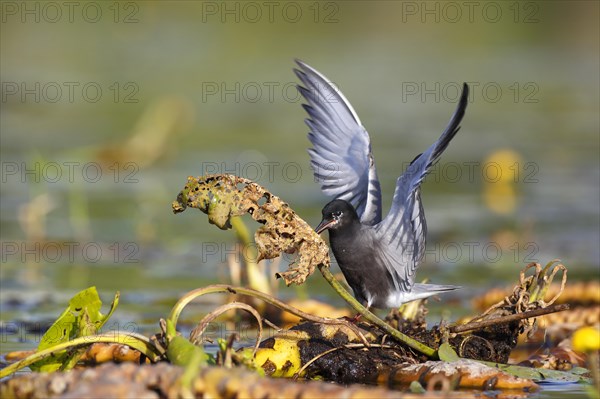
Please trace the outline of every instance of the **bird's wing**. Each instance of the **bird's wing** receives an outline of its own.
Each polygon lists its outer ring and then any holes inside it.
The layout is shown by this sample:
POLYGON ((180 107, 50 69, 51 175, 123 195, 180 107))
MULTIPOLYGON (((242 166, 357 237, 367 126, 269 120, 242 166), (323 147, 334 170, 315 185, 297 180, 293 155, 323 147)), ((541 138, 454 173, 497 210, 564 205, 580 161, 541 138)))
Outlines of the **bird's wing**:
POLYGON ((313 146, 309 151, 315 178, 319 183, 323 192, 329 196, 348 201, 354 206, 363 224, 372 225, 381 222, 381 191, 371 150, 370 139, 368 133, 361 123, 356 113, 344 95, 323 75, 303 62, 296 60, 300 69, 293 69, 304 86, 298 86, 299 91, 309 104, 302 104, 309 116, 305 121, 310 129, 309 138, 313 146))
POLYGON ((459 129, 459 125, 464 115, 468 100, 469 85, 464 84, 462 93, 456 109, 443 133, 438 140, 423 153, 414 159, 403 175, 398 178, 391 208, 388 215, 380 223, 375 226, 375 230, 382 247, 381 255, 384 259, 388 268, 394 268, 389 272, 398 279, 395 283, 396 287, 409 292, 413 284, 417 267, 424 254, 425 248, 425 237, 427 228, 420 196, 420 185, 430 169, 437 161, 459 129))

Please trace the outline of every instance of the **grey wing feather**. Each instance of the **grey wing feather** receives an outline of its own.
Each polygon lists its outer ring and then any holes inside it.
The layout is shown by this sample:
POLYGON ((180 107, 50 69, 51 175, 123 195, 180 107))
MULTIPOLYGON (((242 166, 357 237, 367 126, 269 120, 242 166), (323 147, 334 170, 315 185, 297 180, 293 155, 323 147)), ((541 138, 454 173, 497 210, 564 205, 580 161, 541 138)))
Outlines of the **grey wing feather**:
POLYGON ((376 226, 376 233, 382 241, 388 243, 381 256, 386 257, 386 264, 396 269, 390 273, 396 277, 395 285, 404 291, 410 291, 414 283, 416 270, 424 254, 425 249, 426 223, 420 195, 420 185, 430 169, 437 161, 459 129, 459 125, 464 115, 467 106, 469 89, 465 82, 458 105, 445 130, 438 140, 423 153, 415 158, 402 176, 398 178, 391 208, 389 213, 383 221, 376 226))
POLYGON ((363 224, 373 225, 382 220, 381 205, 381 191, 372 154, 369 136, 353 108, 340 91, 336 89, 328 79, 317 71, 303 62, 296 60, 301 70, 293 69, 304 86, 298 86, 299 91, 309 104, 302 104, 309 116, 305 121, 310 129, 309 138, 313 147, 309 149, 314 175, 326 195, 351 202, 363 224))

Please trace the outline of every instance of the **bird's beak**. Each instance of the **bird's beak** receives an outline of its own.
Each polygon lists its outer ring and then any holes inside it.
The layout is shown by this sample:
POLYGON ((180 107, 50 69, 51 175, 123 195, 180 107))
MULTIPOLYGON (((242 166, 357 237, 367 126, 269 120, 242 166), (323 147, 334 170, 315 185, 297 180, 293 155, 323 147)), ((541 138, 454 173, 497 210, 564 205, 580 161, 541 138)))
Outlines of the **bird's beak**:
POLYGON ((316 233, 319 234, 330 227, 337 222, 335 221, 337 220, 333 219, 329 220, 325 219, 323 219, 315 229, 316 233))

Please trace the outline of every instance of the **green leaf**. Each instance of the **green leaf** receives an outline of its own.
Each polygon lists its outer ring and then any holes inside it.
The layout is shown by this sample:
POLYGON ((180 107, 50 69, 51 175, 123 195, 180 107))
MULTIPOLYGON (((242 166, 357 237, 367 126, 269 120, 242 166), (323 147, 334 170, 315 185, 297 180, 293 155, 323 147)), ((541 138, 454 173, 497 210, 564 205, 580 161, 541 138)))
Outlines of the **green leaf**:
POLYGON ((193 367, 202 366, 206 364, 211 355, 207 355, 201 347, 195 345, 187 339, 175 333, 175 328, 173 322, 169 319, 167 319, 167 337, 168 341, 167 352, 167 358, 173 364, 185 367, 193 367))
POLYGON ((448 342, 443 342, 440 346, 438 350, 438 356, 440 360, 448 362, 454 362, 460 360, 460 358, 448 342))
POLYGON ((580 375, 581 371, 577 369, 575 373, 571 372, 528 367, 488 362, 478 360, 478 361, 487 365, 493 367, 517 377, 530 379, 536 382, 544 381, 549 382, 570 382, 591 383, 591 379, 580 375))
MULTIPOLYGON (((76 338, 96 334, 112 314, 117 306, 119 298, 119 293, 117 292, 108 314, 104 315, 100 312, 102 303, 95 287, 91 287, 76 294, 69 302, 69 306, 59 317, 43 336, 37 350, 38 352, 72 340, 76 338)), ((67 370, 71 368, 76 364, 78 359, 86 348, 74 352, 60 351, 54 354, 50 357, 30 365, 31 369, 35 371, 52 372, 60 369, 67 370)))
POLYGON ((582 367, 575 367, 568 371, 571 373, 577 375, 582 375, 589 374, 590 372, 590 370, 586 368, 582 367))
POLYGON ((420 394, 424 394, 426 391, 424 387, 417 381, 413 381, 410 383, 409 390, 412 393, 420 394))

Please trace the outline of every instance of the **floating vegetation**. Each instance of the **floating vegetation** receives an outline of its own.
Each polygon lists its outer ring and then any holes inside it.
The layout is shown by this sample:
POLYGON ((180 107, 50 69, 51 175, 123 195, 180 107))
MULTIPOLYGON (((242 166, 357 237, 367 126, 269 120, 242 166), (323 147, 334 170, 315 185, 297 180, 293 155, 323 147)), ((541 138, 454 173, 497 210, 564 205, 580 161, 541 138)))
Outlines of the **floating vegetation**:
POLYGON ((161 397, 381 397, 397 397, 397 391, 360 385, 341 386, 322 382, 294 383, 296 379, 324 380, 346 384, 361 383, 411 391, 405 397, 439 397, 439 390, 446 397, 476 397, 472 390, 511 390, 514 396, 523 396, 538 389, 537 381, 591 382, 597 370, 598 346, 592 342, 598 335, 597 329, 579 331, 572 346, 584 354, 566 348, 518 365, 506 364, 521 335, 532 336, 538 327, 536 317, 566 310, 570 305, 558 301, 566 289, 567 268, 554 260, 544 267, 535 263, 526 266, 512 290, 470 321, 427 328, 425 301, 415 301, 391 313, 385 322, 360 305, 331 274, 327 245, 285 202, 254 182, 230 175, 210 175, 198 178, 190 177, 172 206, 175 214, 194 207, 207 214, 209 222, 222 229, 232 228, 232 218, 247 213, 262 225, 255 233, 258 259, 272 259, 284 253, 297 253, 296 261, 284 272, 277 274, 288 284, 302 284, 317 268, 340 296, 362 315, 360 323, 343 318, 321 317, 302 311, 266 293, 251 288, 220 284, 198 288, 182 296, 165 319, 159 322, 160 332, 151 337, 128 333, 97 334, 118 305, 118 293, 107 315, 100 314, 101 302, 93 287, 78 293, 45 336, 36 352, 6 356, 14 362, 0 371, 0 377, 6 377, 27 366, 40 372, 16 376, 0 383, 1 398, 72 397, 95 395, 107 397, 148 396, 150 392, 161 397), (189 303, 202 296, 217 293, 252 298, 294 315, 299 321, 288 330, 279 329, 251 304, 232 301, 203 316, 187 339, 176 330, 181 313, 189 303), (254 345, 234 350, 235 333, 217 342, 218 350, 215 355, 206 353, 201 343, 208 323, 229 310, 247 312, 256 323, 258 334, 254 345), (562 276, 558 290, 552 291, 552 279, 562 276), (276 330, 267 338, 261 338, 266 327, 276 330), (104 363, 111 362, 92 369, 70 370, 104 363))

